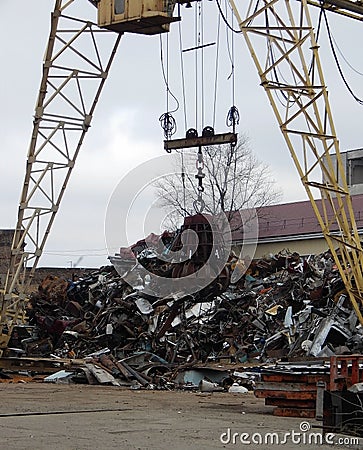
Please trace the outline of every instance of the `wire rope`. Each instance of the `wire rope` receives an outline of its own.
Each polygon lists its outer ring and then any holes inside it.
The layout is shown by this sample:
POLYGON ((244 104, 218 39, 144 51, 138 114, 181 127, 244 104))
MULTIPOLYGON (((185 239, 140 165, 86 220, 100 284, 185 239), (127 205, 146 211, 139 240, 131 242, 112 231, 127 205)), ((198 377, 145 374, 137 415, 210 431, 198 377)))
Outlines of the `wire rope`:
POLYGON ((179 33, 179 41, 180 63, 181 68, 182 90, 183 106, 184 114, 184 122, 185 132, 188 128, 187 123, 187 110, 186 97, 185 78, 184 65, 183 50, 182 52, 183 47, 183 43, 181 27, 181 23, 179 21, 179 27, 178 25, 179 33))
POLYGON ((240 30, 235 30, 229 23, 227 19, 224 14, 220 4, 219 0, 216 0, 216 3, 220 14, 223 20, 229 29, 235 33, 238 34, 242 33, 242 31, 240 30))
POLYGON ((337 68, 342 80, 348 91, 354 99, 358 104, 363 105, 363 99, 360 99, 353 91, 346 79, 338 59, 334 45, 332 36, 329 23, 326 12, 324 8, 322 8, 323 10, 324 19, 326 26, 328 37, 331 49, 337 68))
POLYGON ((219 59, 220 39, 220 33, 221 17, 222 16, 218 15, 217 28, 217 41, 216 54, 215 71, 214 90, 213 111, 213 128, 215 128, 216 116, 217 96, 218 75, 219 65, 219 59))

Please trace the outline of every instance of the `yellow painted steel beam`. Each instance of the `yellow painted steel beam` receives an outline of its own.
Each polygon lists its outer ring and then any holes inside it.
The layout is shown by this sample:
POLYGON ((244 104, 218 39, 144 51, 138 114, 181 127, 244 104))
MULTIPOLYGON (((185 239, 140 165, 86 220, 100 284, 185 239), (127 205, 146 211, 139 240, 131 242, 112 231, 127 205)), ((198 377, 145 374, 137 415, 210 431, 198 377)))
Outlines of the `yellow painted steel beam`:
POLYGON ((316 40, 309 12, 308 2, 304 0, 292 3, 286 0, 266 0, 255 10, 253 2, 244 2, 240 0, 229 0, 260 77, 262 87, 264 88, 299 175, 345 286, 351 302, 361 324, 363 324, 362 306, 363 290, 363 254, 341 156, 318 51, 319 47, 316 40), (322 198, 322 207, 320 210, 315 199, 317 191, 322 198), (331 234, 338 229, 339 235, 331 234))
POLYGON ((41 256, 87 131, 90 126, 94 111, 106 80, 122 35, 99 29, 97 25, 87 21, 65 15, 74 0, 56 0, 51 19, 51 28, 43 66, 43 73, 35 109, 35 116, 28 154, 25 176, 21 195, 17 221, 12 246, 10 262, 4 289, 0 294, 1 313, 0 318, 0 351, 7 347, 13 327, 17 324, 25 321, 26 294, 36 267, 41 256))

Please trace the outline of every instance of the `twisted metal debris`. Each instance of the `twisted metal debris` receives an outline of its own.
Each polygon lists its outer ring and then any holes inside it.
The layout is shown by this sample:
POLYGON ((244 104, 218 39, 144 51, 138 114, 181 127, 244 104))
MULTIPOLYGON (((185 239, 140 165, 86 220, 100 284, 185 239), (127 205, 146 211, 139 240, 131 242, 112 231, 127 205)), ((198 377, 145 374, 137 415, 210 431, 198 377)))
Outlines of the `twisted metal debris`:
MULTIPOLYGON (((342 282, 329 253, 304 258, 297 254, 284 251, 264 259, 252 261, 248 269, 240 279, 222 292, 214 286, 198 294, 158 298, 148 292, 148 279, 141 277, 142 272, 139 261, 126 275, 139 278, 139 286, 133 289, 112 266, 103 267, 86 277, 70 281, 49 277, 42 282, 37 292, 32 296, 28 311, 30 328, 19 328, 10 341, 10 350, 32 356, 49 356, 65 358, 96 358, 99 364, 101 355, 106 355, 112 363, 108 370, 114 373, 120 373, 124 380, 138 378, 121 362, 142 354, 142 362, 135 366, 157 367, 158 382, 165 386, 168 382, 162 375, 181 367, 189 367, 198 363, 221 362, 270 362, 282 358, 301 356, 325 356, 362 351, 362 330, 346 296, 342 282)), ((145 267, 156 267, 155 255, 146 252, 139 257, 145 267)), ((244 263, 231 257, 228 268, 244 263)), ((149 376, 138 372, 142 380, 151 384, 149 376)))

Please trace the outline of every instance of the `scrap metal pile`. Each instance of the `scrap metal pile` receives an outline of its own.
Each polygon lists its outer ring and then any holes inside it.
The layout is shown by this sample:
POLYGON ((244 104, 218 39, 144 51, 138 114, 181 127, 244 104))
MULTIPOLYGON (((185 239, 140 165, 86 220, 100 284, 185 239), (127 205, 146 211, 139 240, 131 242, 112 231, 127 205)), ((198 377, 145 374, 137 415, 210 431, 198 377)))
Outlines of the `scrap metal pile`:
MULTIPOLYGON (((148 295, 147 283, 140 278, 140 285, 136 288, 130 287, 112 266, 103 267, 87 277, 69 281, 50 276, 42 282, 37 293, 32 296, 28 311, 30 327, 18 327, 10 342, 10 350, 29 356, 50 356, 64 358, 101 358, 110 365, 108 370, 127 379, 131 376, 130 368, 119 362, 143 354, 142 367, 156 366, 159 374, 177 367, 186 367, 199 362, 270 362, 282 357, 314 356, 362 352, 363 331, 345 294, 341 279, 328 253, 302 258, 298 254, 285 251, 271 257, 253 261, 237 284, 232 284, 223 292, 218 291, 213 297, 210 291, 205 299, 199 294, 158 298, 148 295)), ((229 263, 229 270, 242 262, 232 258, 229 263)), ((142 272, 138 263, 132 270, 135 277, 142 272)), ((139 381, 149 382, 148 375, 139 381)), ((156 264, 151 255, 149 265, 156 264)), ((148 259, 144 254, 144 266, 148 259)))

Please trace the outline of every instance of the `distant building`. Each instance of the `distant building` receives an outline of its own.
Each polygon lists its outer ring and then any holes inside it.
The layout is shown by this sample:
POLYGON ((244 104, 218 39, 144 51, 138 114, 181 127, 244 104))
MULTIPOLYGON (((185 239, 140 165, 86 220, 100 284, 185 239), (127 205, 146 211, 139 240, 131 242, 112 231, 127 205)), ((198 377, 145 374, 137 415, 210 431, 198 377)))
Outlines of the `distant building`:
MULTIPOLYGON (((328 250, 328 245, 323 235, 320 225, 309 200, 262 207, 257 210, 258 224, 256 235, 257 245, 243 249, 246 257, 249 251, 254 253, 247 256, 258 259, 271 254, 276 254, 284 250, 298 253, 303 256, 322 253, 328 250)), ((130 268, 135 264, 137 255, 146 248, 146 242, 152 247, 157 249, 161 236, 152 234, 146 238, 127 248, 121 248, 119 253, 109 258, 110 262, 126 270, 130 268)), ((244 234, 240 214, 236 213, 232 217, 230 224, 233 250, 238 254, 242 245, 250 242, 244 239, 244 234)), ((356 223, 359 234, 363 237, 363 194, 351 196, 356 223)), ((316 200, 317 207, 322 211, 322 200, 316 200)), ((331 232, 339 233, 338 228, 331 227, 331 232)), ((328 216, 333 215, 332 210, 328 216)))
MULTIPOLYGON (((363 149, 355 149, 353 150, 349 150, 345 152, 341 152, 342 163, 347 182, 351 195, 363 194, 363 149)), ((339 183, 341 183, 341 177, 339 174, 336 157, 335 153, 331 157, 335 166, 336 174, 339 183)), ((323 179, 324 182, 324 176, 323 179)))
MULTIPOLYGON (((259 218, 259 240, 255 257, 260 257, 269 253, 275 253, 285 248, 303 255, 322 253, 328 249, 319 224, 309 201, 303 201, 270 206, 261 208, 258 214, 259 218)), ((341 152, 342 165, 352 199, 355 218, 359 233, 363 238, 363 148, 341 152)), ((341 173, 338 169, 336 154, 331 156, 336 173, 337 181, 341 183, 341 173)), ((233 233, 233 244, 240 244, 242 237, 241 233, 233 233)), ((317 200, 318 209, 321 209, 321 200, 317 200)))
MULTIPOLYGON (((35 287, 39 285, 41 281, 49 275, 57 276, 69 280, 76 276, 84 277, 89 275, 97 269, 91 268, 71 268, 53 267, 47 268, 41 267, 37 268, 32 282, 35 287)), ((4 287, 6 277, 10 261, 12 242, 14 233, 14 229, 0 229, 0 287, 4 287)))
MULTIPOLYGON (((312 208, 310 201, 303 201, 299 202, 289 203, 260 208, 258 212, 258 242, 254 258, 259 258, 271 253, 274 254, 284 249, 288 249, 292 252, 297 252, 301 255, 317 254, 326 251, 328 247, 320 226, 312 208)), ((352 202, 357 226, 359 234, 363 236, 363 194, 352 196, 352 202)), ((232 233, 233 245, 239 247, 243 241, 243 232, 240 228, 232 233)), ((321 200, 316 200, 319 210, 322 204, 321 200)), ((336 229, 331 229, 331 231, 339 231, 336 229)))

